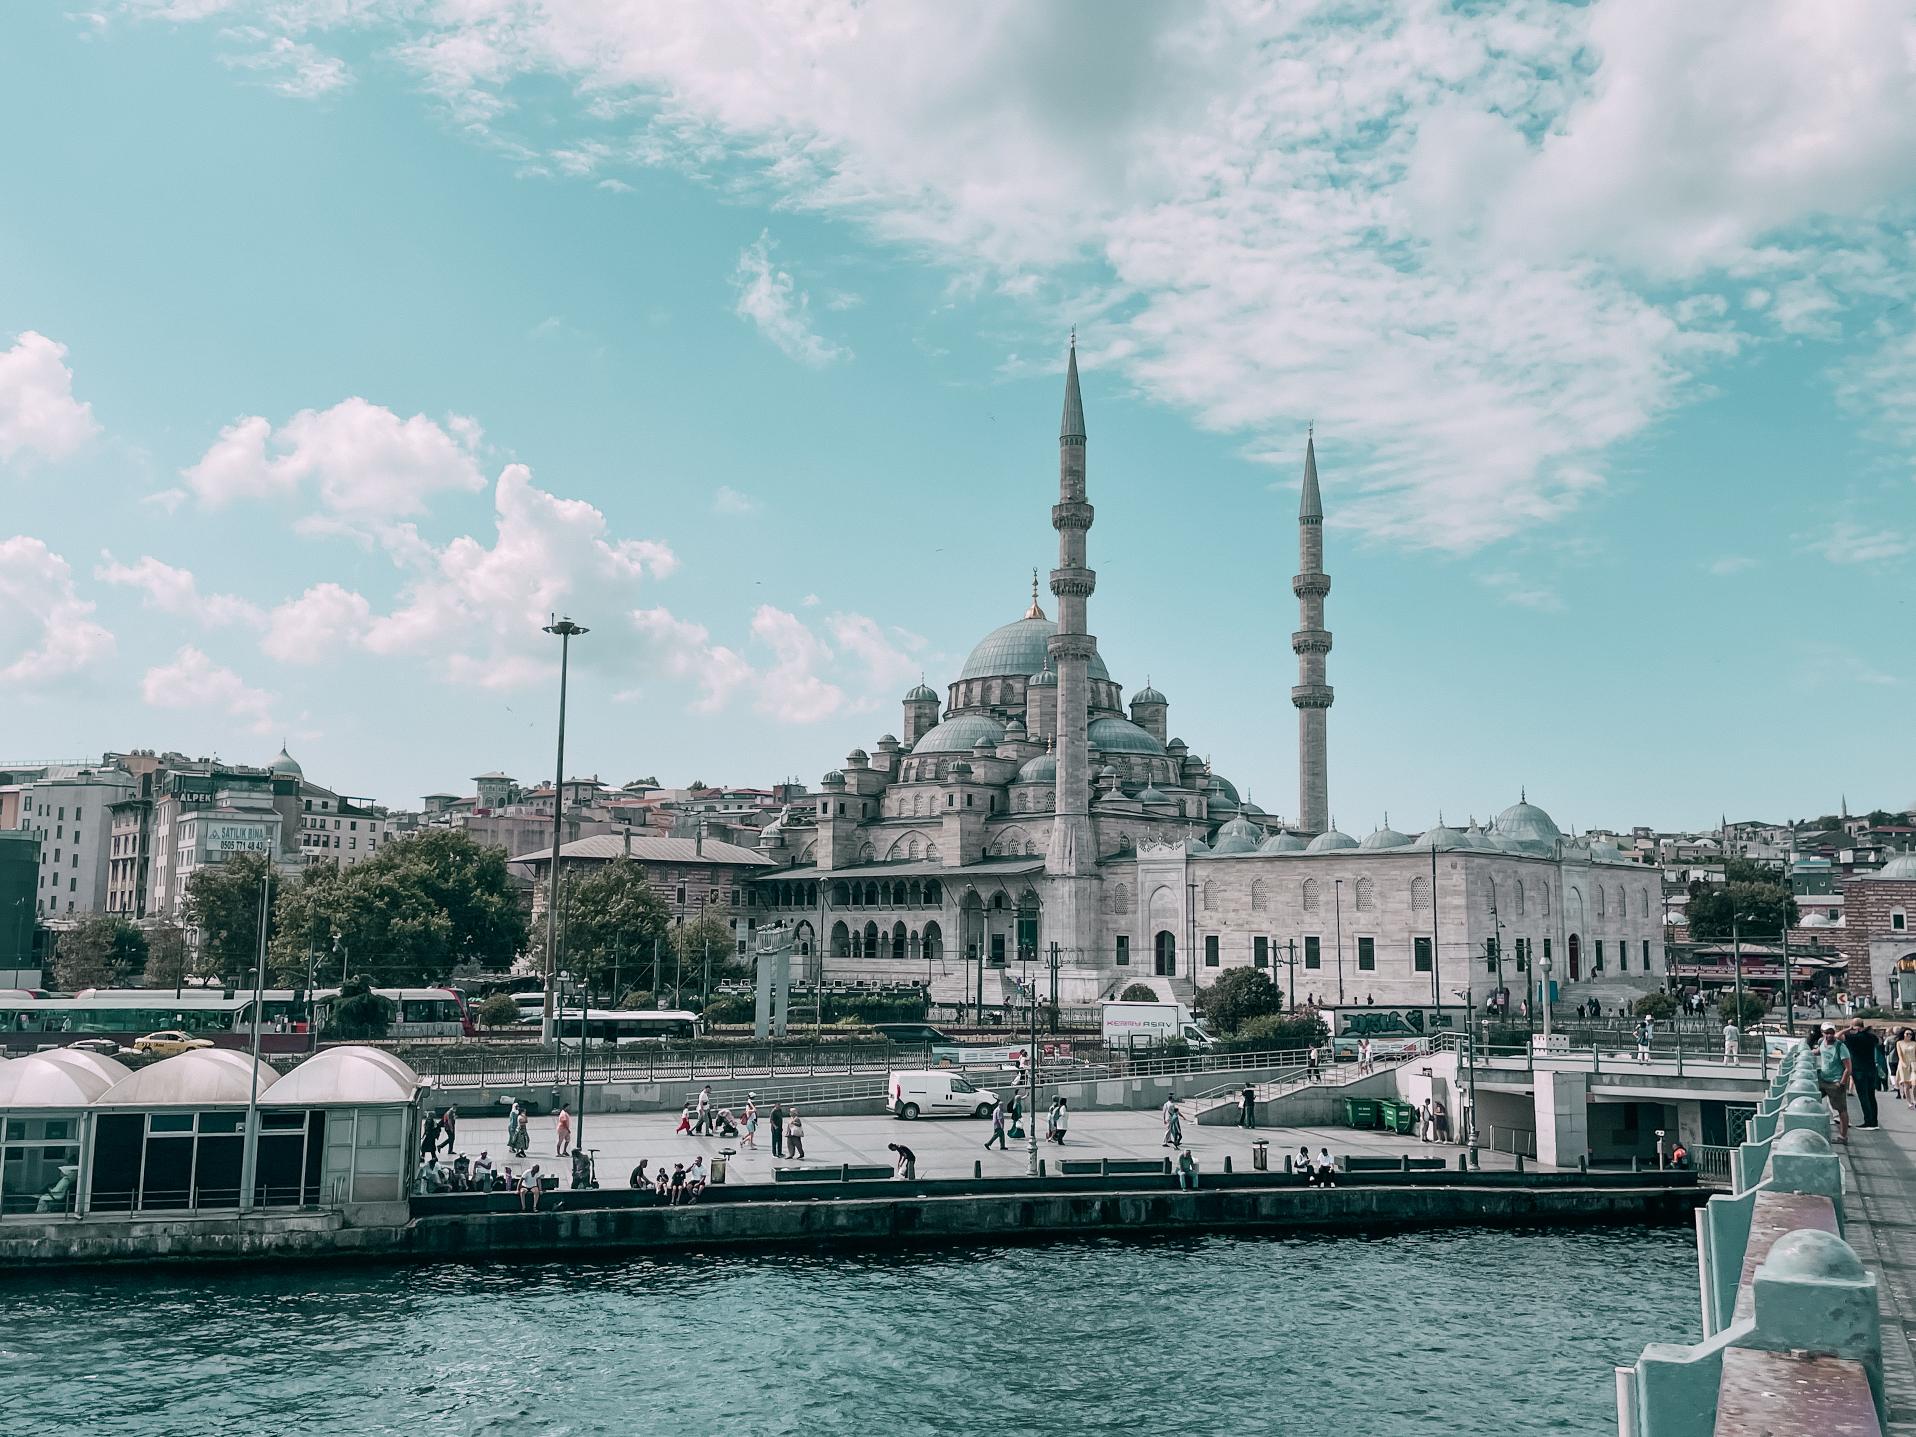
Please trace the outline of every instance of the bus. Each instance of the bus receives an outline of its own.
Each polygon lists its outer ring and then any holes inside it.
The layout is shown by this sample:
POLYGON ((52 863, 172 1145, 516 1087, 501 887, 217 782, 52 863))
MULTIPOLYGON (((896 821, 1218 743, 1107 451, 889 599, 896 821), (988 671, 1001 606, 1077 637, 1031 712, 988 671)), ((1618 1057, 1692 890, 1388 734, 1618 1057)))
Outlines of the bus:
MULTIPOLYGON (((0 993, 0 1045, 10 1049, 32 1048, 84 1036, 112 1038, 125 1046, 141 1035, 172 1029, 221 1041, 224 1046, 243 1045, 252 1027, 254 1006, 252 992, 196 987, 173 993, 163 989, 89 989, 69 997, 11 997, 0 993)), ((372 990, 396 1004, 390 1038, 459 1037, 474 1032, 470 1013, 459 994, 447 988, 377 988, 372 990)), ((264 1046, 268 1051, 290 1050, 285 1036, 297 1034, 305 1047, 308 1008, 314 1009, 322 1029, 339 997, 339 989, 315 989, 310 1005, 303 991, 267 988, 260 996, 260 1025, 264 1046)))
MULTIPOLYGON (((699 1015, 686 1010, 588 1009, 584 1013, 585 1038, 588 1045, 600 1044, 609 1045, 690 1041, 701 1035, 702 1023, 699 1015)), ((560 1041, 575 1041, 580 1033, 581 1013, 579 1009, 565 1009, 556 1016, 556 1032, 560 1041)))

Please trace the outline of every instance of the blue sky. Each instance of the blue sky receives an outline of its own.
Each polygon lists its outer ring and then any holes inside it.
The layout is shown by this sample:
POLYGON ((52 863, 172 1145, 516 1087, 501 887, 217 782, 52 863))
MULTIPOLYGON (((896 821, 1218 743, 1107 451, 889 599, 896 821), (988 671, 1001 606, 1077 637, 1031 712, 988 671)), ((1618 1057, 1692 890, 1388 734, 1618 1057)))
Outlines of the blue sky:
POLYGON ((1031 568, 1054 562, 1055 426, 1066 333, 1078 325, 1090 438, 1092 626, 1118 679, 1167 691, 1175 731, 1272 812, 1294 812, 1295 488, 1306 424, 1315 419, 1329 530, 1333 811, 1349 831, 1486 815, 1526 788, 1564 823, 1686 825, 1916 799, 1908 741, 1916 522, 1916 326, 1908 238, 1916 194, 1916 29, 1903 6, 1788 3, 1198 6, 1093 5, 592 5, 499 0, 133 0, 95 12, 15 5, 0 16, 0 440, 0 756, 69 758, 140 745, 263 761, 285 740, 320 782, 399 804, 498 767, 531 779, 549 772, 556 654, 537 626, 556 608, 593 627, 576 648, 569 768, 620 780, 807 781, 898 724, 897 699, 922 671, 940 687, 979 635, 1023 611, 1031 568))

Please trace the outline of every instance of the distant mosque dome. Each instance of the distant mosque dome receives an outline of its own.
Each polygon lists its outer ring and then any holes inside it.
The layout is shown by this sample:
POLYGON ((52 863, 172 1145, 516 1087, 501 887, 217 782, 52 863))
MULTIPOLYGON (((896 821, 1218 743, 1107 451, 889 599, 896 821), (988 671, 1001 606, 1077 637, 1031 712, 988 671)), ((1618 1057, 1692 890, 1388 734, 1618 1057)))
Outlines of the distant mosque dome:
POLYGON ((962 713, 954 716, 935 726, 922 735, 914 746, 914 753, 919 755, 948 752, 969 754, 978 744, 985 744, 995 748, 1004 738, 1004 727, 995 719, 983 713, 962 713))
POLYGON ((906 694, 903 701, 907 703, 926 702, 938 703, 940 697, 922 681, 906 694))
POLYGON ((1452 851, 1469 847, 1464 834, 1453 828, 1440 823, 1425 832, 1410 846, 1419 850, 1430 851, 1452 851))
POLYGON ((1121 753, 1139 753, 1153 755, 1164 755, 1164 746, 1147 731, 1127 719, 1111 716, 1093 718, 1086 727, 1090 745, 1108 754, 1121 753))
MULTIPOLYGON (((1057 630, 1055 622, 1037 612, 992 630, 973 647, 958 675, 959 681, 1010 676, 1027 677, 1036 675, 1047 665, 1049 640, 1057 630)), ((1088 664, 1088 674, 1092 678, 1109 682, 1110 676, 1101 657, 1094 653, 1088 664)))
POLYGON ((1876 879, 1898 881, 1916 881, 1916 853, 1903 853, 1892 859, 1873 875, 1876 879))
POLYGON ((303 779, 303 770, 300 764, 290 756, 283 745, 281 750, 269 766, 269 771, 273 773, 303 779))
POLYGON ((1497 846, 1511 851, 1539 856, 1553 856, 1562 835, 1556 824, 1544 810, 1523 800, 1501 811, 1492 825, 1492 837, 1497 846))
POLYGON ((1137 794, 1137 801, 1144 805, 1165 804, 1172 802, 1166 795, 1154 786, 1148 785, 1137 794))
POLYGON ((1404 848, 1409 846, 1413 841, 1410 836, 1395 830, 1386 825, 1371 832, 1358 846, 1361 850, 1374 851, 1404 848))
POLYGON ((1211 848, 1212 854, 1254 853, 1263 839, 1262 830, 1254 823, 1242 816, 1228 821, 1219 829, 1211 848))
POLYGON ((1357 849, 1359 845, 1357 840, 1346 834, 1333 828, 1322 833, 1310 840, 1306 847, 1306 852, 1316 853, 1357 849))
POLYGON ((1257 851, 1263 854, 1286 854, 1306 851, 1307 846, 1305 840, 1294 834, 1287 832, 1279 832, 1264 840, 1257 851))
POLYGON ((1019 770, 1018 782, 1056 782, 1057 761, 1054 754, 1047 752, 1036 756, 1027 761, 1019 770))
POLYGON ((1136 692, 1132 697, 1131 702, 1138 703, 1168 705, 1168 700, 1164 694, 1148 683, 1145 687, 1136 692))

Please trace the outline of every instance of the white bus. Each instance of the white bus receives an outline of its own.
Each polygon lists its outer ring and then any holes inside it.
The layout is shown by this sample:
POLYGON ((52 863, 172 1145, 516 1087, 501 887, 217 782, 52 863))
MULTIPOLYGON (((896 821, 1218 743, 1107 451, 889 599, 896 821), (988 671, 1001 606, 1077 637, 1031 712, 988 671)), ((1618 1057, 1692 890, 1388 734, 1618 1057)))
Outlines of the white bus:
MULTIPOLYGON (((699 1015, 685 1010, 587 1009, 584 1014, 584 1030, 587 1043, 612 1045, 649 1042, 658 1043, 694 1040, 701 1034, 702 1024, 699 1015)), ((581 1014, 579 1009, 564 1009, 557 1014, 556 1029, 560 1041, 576 1041, 581 1029, 581 1014)))

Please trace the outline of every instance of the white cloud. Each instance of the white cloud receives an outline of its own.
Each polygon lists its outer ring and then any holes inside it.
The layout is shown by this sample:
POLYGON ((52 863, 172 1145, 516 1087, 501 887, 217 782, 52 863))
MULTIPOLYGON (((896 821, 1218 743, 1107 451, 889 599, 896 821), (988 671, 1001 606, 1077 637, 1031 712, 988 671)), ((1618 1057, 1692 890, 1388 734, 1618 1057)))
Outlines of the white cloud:
POLYGON ((390 410, 353 396, 324 411, 302 410, 276 430, 263 416, 245 417, 226 427, 200 460, 182 473, 188 487, 206 506, 219 506, 236 500, 291 495, 310 485, 326 512, 348 521, 376 521, 417 514, 438 491, 478 491, 486 484, 474 454, 481 437, 473 422, 456 416, 444 428, 422 415, 403 420, 390 410))
POLYGON ((756 242, 740 252, 734 275, 735 313, 753 324, 787 356, 816 368, 850 356, 850 351, 823 338, 810 325, 808 295, 799 289, 790 274, 774 265, 771 258, 772 242, 768 232, 762 232, 756 242))
POLYGON ((670 676, 697 684, 700 696, 689 706, 694 713, 711 714, 724 709, 734 694, 755 678, 748 662, 733 649, 711 644, 709 632, 704 626, 677 618, 665 607, 633 611, 629 619, 641 640, 644 666, 659 668, 670 676))
POLYGON ((131 566, 118 563, 109 551, 102 551, 103 562, 95 567, 94 578, 109 584, 141 590, 144 605, 161 612, 189 618, 213 627, 241 624, 256 625, 265 621, 258 606, 235 595, 200 593, 195 576, 189 571, 165 563, 152 556, 143 556, 131 566))
POLYGON ((22 332, 11 349, 0 351, 0 462, 33 457, 57 460, 71 456, 99 432, 90 404, 74 399, 72 371, 66 366, 67 347, 35 331, 22 332))
POLYGON ((284 35, 269 37, 251 27, 229 33, 229 38, 242 43, 264 43, 261 48, 223 54, 220 58, 223 65, 260 75, 260 83, 282 95, 298 99, 316 99, 348 87, 353 79, 350 69, 342 59, 321 51, 309 43, 295 41, 284 35))
POLYGON ((826 626, 836 647, 857 661, 863 670, 861 686, 868 695, 894 696, 912 682, 924 667, 921 656, 927 642, 923 637, 895 626, 887 630, 865 615, 838 613, 830 616, 826 626))
POLYGON ((1706 572, 1713 577, 1727 577, 1740 573, 1757 566, 1757 561, 1749 556, 1739 555, 1726 555, 1711 561, 1706 567, 1706 572))
POLYGON ((90 617, 96 605, 78 596, 69 564, 38 539, 18 535, 0 541, 0 684, 39 685, 82 670, 109 657, 116 647, 113 635, 90 617))
POLYGON ((1810 546, 1831 562, 1841 565, 1871 564, 1903 556, 1916 547, 1916 543, 1907 535, 1891 529, 1875 529, 1847 520, 1834 522, 1829 529, 1812 541, 1810 546))
POLYGON ((1541 612, 1558 612, 1563 606, 1560 596, 1552 589, 1514 571, 1491 572, 1480 577, 1480 581, 1506 602, 1541 612))
POLYGON ((169 515, 176 513, 180 506, 189 496, 185 488, 171 487, 142 496, 138 502, 143 505, 155 508, 169 515))
POLYGON ((286 663, 312 665, 328 660, 343 648, 364 644, 371 625, 371 605, 365 597, 330 581, 311 586, 299 596, 272 609, 260 648, 270 656, 286 663))
POLYGON ((150 707, 168 709, 220 709, 252 732, 265 733, 273 731, 273 695, 247 685, 235 672, 214 662, 203 652, 190 644, 177 649, 172 662, 147 669, 140 688, 144 702, 150 707))
POLYGON ((760 675, 755 707, 761 712, 787 723, 809 723, 832 715, 845 703, 845 691, 818 672, 832 660, 831 650, 792 613, 762 604, 754 613, 750 631, 755 641, 774 650, 773 664, 760 675))
POLYGON ((678 566, 672 550, 662 542, 611 537, 603 513, 585 501, 562 498, 534 486, 526 466, 514 464, 503 469, 495 487, 495 536, 490 544, 466 535, 438 548, 402 528, 389 535, 389 550, 415 573, 394 611, 372 623, 363 642, 374 653, 416 655, 438 660, 452 680, 506 689, 540 679, 557 667, 556 644, 542 630, 554 612, 566 612, 595 631, 574 647, 573 663, 613 665, 622 651, 612 615, 628 611, 643 578, 664 578, 678 566))
POLYGON ((751 496, 726 485, 721 485, 714 493, 712 506, 715 513, 728 516, 744 516, 756 513, 761 507, 760 503, 751 496))

